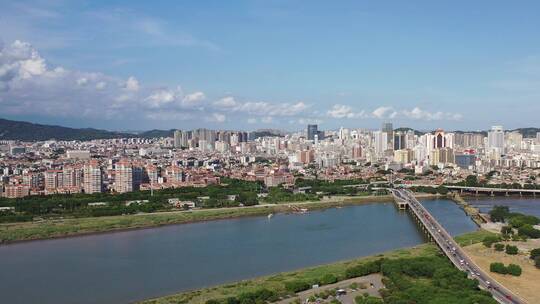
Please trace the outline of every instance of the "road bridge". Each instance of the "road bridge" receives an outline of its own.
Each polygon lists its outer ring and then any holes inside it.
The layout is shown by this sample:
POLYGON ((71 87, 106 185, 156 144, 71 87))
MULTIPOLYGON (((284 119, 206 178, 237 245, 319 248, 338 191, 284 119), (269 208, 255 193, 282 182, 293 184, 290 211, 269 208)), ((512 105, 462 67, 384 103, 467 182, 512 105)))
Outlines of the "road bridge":
MULTIPOLYGON (((540 189, 524 189, 502 188, 480 187, 467 186, 445 185, 440 185, 446 187, 449 190, 456 190, 462 192, 460 193, 467 192, 471 192, 476 194, 485 193, 492 195, 492 196, 496 194, 501 194, 501 193, 506 195, 515 194, 523 195, 524 194, 532 194, 533 196, 540 195, 540 189)), ((401 184, 397 186, 406 188, 417 187, 431 187, 435 188, 439 186, 439 185, 414 184, 413 184, 401 184)))
POLYGON ((499 303, 508 304, 522 304, 526 303, 499 283, 492 279, 488 274, 481 270, 455 241, 453 238, 414 196, 411 191, 404 189, 391 189, 393 195, 396 201, 408 203, 406 207, 422 227, 423 231, 427 233, 430 239, 434 241, 442 251, 459 270, 466 272, 471 279, 477 279, 480 287, 490 292, 499 303))

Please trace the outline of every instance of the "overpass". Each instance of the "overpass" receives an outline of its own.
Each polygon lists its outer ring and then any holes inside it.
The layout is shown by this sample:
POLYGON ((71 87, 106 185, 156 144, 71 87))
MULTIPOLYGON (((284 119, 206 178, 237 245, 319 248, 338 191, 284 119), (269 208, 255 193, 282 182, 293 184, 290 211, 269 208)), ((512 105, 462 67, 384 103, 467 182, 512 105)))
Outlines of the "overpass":
POLYGON ((477 279, 481 288, 487 290, 499 303, 506 304, 524 304, 525 302, 503 286, 488 276, 488 274, 481 270, 455 241, 452 237, 414 196, 409 190, 401 189, 390 189, 397 204, 406 204, 405 209, 408 209, 423 230, 438 246, 454 265, 458 269, 467 273, 468 277, 472 279, 477 279))
MULTIPOLYGON (((465 186, 445 185, 441 185, 449 190, 457 190, 462 193, 466 191, 467 192, 472 192, 477 194, 482 193, 487 193, 491 195, 495 195, 495 193, 503 193, 506 195, 513 194, 517 194, 521 195, 526 194, 532 194, 533 196, 540 195, 540 189, 524 189, 502 188, 481 187, 465 186)), ((407 188, 414 187, 431 187, 435 188, 440 185, 413 184, 399 184, 398 186, 407 188)))

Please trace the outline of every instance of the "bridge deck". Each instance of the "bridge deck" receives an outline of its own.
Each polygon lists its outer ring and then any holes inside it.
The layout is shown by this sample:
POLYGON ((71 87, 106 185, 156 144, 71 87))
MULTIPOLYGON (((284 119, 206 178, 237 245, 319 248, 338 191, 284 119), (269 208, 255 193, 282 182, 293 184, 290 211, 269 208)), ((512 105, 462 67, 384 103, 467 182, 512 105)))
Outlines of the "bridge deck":
POLYGON ((402 189, 392 189, 392 193, 395 199, 401 201, 407 201, 409 209, 412 213, 419 221, 435 242, 454 265, 459 269, 466 272, 470 278, 477 279, 480 287, 489 291, 498 302, 506 304, 520 304, 525 302, 503 286, 494 280, 486 273, 481 270, 454 240, 452 237, 414 196, 410 191, 402 189))

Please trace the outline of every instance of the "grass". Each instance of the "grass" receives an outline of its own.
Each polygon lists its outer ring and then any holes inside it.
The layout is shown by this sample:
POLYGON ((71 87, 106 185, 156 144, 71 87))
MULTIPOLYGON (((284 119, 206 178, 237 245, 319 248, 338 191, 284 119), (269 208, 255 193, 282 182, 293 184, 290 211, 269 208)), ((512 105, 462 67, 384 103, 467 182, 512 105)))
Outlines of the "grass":
POLYGON ((540 303, 540 293, 538 293, 538 289, 540 280, 540 269, 536 268, 528 257, 522 254, 516 255, 509 255, 502 252, 498 252, 491 248, 487 248, 481 244, 477 244, 464 247, 464 249, 477 265, 489 274, 494 279, 528 302, 529 303, 540 303), (490 272, 490 264, 493 262, 501 262, 507 265, 511 263, 519 265, 522 269, 522 273, 521 276, 517 277, 509 275, 504 275, 490 272))
POLYGON ((457 236, 454 238, 457 243, 461 246, 465 246, 482 242, 486 236, 491 236, 496 235, 495 233, 482 229, 476 231, 467 233, 457 236))
POLYGON ((400 249, 377 255, 366 257, 319 266, 257 278, 198 290, 185 292, 169 296, 147 300, 140 303, 149 304, 195 303, 204 303, 210 299, 225 298, 238 295, 245 292, 249 292, 264 288, 275 291, 279 294, 287 294, 283 282, 295 280, 313 281, 320 278, 326 274, 333 274, 341 280, 345 280, 345 272, 348 267, 376 260, 382 258, 386 258, 393 259, 411 257, 430 256, 437 254, 438 250, 433 244, 424 244, 412 248, 400 249))
POLYGON ((313 210, 348 205, 386 201, 392 200, 389 196, 383 197, 368 197, 359 197, 349 200, 342 198, 336 198, 330 201, 310 202, 299 202, 295 203, 246 207, 238 207, 214 209, 208 209, 189 211, 182 211, 116 216, 85 218, 51 219, 38 222, 25 222, 0 225, 0 243, 7 243, 17 241, 54 238, 129 229, 133 229, 211 220, 224 219, 239 217, 265 215, 269 213, 286 212, 291 211, 288 205, 294 205, 313 210))

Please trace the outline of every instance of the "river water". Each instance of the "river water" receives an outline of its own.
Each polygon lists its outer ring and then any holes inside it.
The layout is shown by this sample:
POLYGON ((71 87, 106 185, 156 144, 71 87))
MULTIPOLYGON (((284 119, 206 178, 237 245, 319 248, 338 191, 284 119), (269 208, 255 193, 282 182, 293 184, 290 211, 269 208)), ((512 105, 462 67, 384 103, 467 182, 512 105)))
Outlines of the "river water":
MULTIPOLYGON (((409 214, 397 210, 393 203, 375 203, 362 205, 314 211, 302 215, 294 214, 278 214, 270 219, 264 216, 213 221, 80 237, 32 242, 0 246, 0 296, 3 303, 125 303, 285 271, 380 253, 385 251, 422 244, 425 240, 409 214)), ((427 200, 422 203, 454 235, 475 230, 476 226, 453 202, 446 200, 427 200)))
POLYGON ((535 216, 540 217, 540 198, 522 197, 504 197, 494 196, 496 197, 482 198, 467 197, 466 201, 473 206, 477 207, 482 213, 486 213, 490 211, 494 206, 499 205, 503 205, 508 206, 511 212, 516 212, 535 216))

